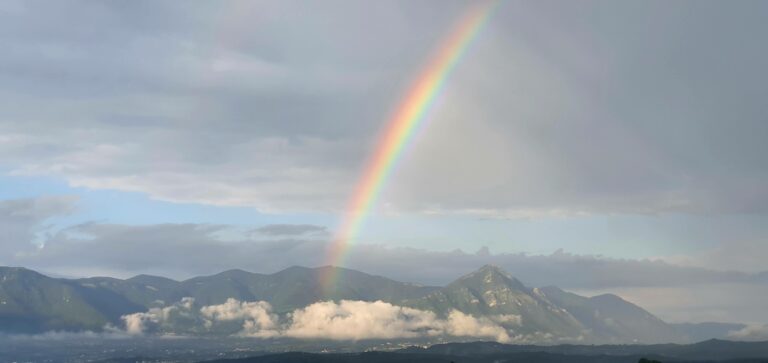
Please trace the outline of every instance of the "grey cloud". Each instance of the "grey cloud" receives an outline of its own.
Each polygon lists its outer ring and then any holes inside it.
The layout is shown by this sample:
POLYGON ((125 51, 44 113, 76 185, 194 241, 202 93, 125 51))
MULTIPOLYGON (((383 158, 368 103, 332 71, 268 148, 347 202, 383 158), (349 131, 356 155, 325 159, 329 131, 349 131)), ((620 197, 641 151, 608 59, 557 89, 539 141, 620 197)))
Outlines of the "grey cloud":
POLYGON ((83 224, 64 230, 48 239, 44 247, 32 255, 21 256, 15 260, 27 266, 43 266, 52 271, 58 265, 62 274, 82 274, 84 268, 95 269, 123 276, 144 273, 151 273, 180 278, 194 275, 215 273, 233 268, 242 268, 257 271, 276 271, 294 264, 310 266, 318 265, 318 251, 322 250, 323 242, 309 239, 274 239, 265 241, 244 239, 233 241, 222 241, 216 235, 224 226, 185 224, 174 224, 139 226, 100 224, 83 224))
POLYGON ((253 230, 254 233, 272 236, 297 236, 311 234, 319 234, 324 235, 328 233, 327 227, 307 224, 272 224, 260 227, 253 230))
MULTIPOLYGON (((30 267, 45 266, 46 270, 69 274, 83 274, 78 269, 89 267, 121 276, 142 273, 151 273, 183 278, 201 274, 210 274, 233 268, 240 268, 256 272, 271 273, 293 265, 318 266, 325 263, 327 240, 310 235, 291 238, 251 239, 242 233, 240 239, 221 240, 216 234, 229 227, 192 224, 172 224, 137 226, 91 223, 71 227, 53 235, 46 241, 45 247, 34 252, 16 257, 13 261, 30 267)), ((536 255, 505 253, 494 254, 483 248, 476 254, 459 251, 443 252, 409 248, 359 244, 350 250, 347 267, 404 281, 442 285, 485 264, 498 265, 532 286, 555 285, 565 288, 592 288, 682 286, 728 283, 762 284, 762 275, 736 271, 725 271, 676 265, 658 260, 615 259, 598 256, 576 255, 558 251, 550 255, 536 255)))
MULTIPOLYGON (((410 80, 467 4, 463 2, 358 4, 342 1, 311 5, 293 1, 204 3, 145 2, 88 4, 27 1, 0 13, 0 43, 5 51, 0 67, 0 165, 16 174, 58 176, 77 186, 144 192, 157 199, 223 205, 253 206, 265 211, 338 211, 344 204, 380 128, 410 80)), ((707 1, 674 3, 504 3, 451 77, 426 130, 417 138, 381 197, 393 210, 509 216, 598 213, 706 213, 765 212, 768 207, 768 168, 762 105, 768 82, 762 69, 768 58, 768 48, 759 36, 765 32, 764 3, 746 2, 726 5, 707 1)))
POLYGON ((45 239, 39 235, 47 230, 46 222, 49 218, 70 213, 75 209, 76 197, 66 196, 51 196, 30 199, 0 200, 0 247, 0 263, 11 264, 15 256, 33 252, 35 248, 34 242, 41 242, 45 239))
POLYGON ((550 214, 687 212, 698 213, 765 212, 768 205, 766 146, 759 135, 768 133, 758 100, 767 90, 758 66, 768 58, 768 47, 750 45, 757 41, 759 22, 751 6, 720 8, 710 3, 679 3, 662 11, 653 4, 603 3, 599 6, 541 3, 516 10, 536 13, 526 18, 499 12, 493 31, 514 34, 506 45, 481 43, 456 74, 436 119, 404 163, 390 199, 411 202, 412 208, 440 211, 472 211, 513 216, 550 214), (645 24, 650 20, 656 25, 650 32, 645 24), (469 87, 477 92, 462 92, 469 87))
MULTIPOLYGON (((4 233, 4 264, 19 264, 33 268, 43 268, 48 272, 76 275, 99 271, 120 276, 142 273, 152 273, 182 278, 194 275, 215 273, 232 268, 240 268, 257 272, 271 273, 293 265, 314 266, 324 265, 329 236, 324 227, 311 225, 268 225, 249 231, 225 225, 197 224, 124 225, 93 222, 75 225, 42 235, 48 229, 44 222, 50 218, 66 214, 73 210, 76 199, 72 197, 44 197, 35 199, 0 201, 0 225, 4 233), (42 247, 33 248, 37 239, 42 247)), ((349 251, 348 267, 404 281, 442 285, 485 264, 496 264, 532 286, 555 285, 566 288, 588 288, 683 286, 728 283, 765 284, 768 271, 751 273, 736 270, 726 271, 671 263, 660 260, 617 259, 600 256, 571 254, 560 250, 548 255, 533 255, 522 253, 494 253, 484 246, 474 253, 460 251, 433 251, 413 248, 366 244, 358 244, 349 251)))

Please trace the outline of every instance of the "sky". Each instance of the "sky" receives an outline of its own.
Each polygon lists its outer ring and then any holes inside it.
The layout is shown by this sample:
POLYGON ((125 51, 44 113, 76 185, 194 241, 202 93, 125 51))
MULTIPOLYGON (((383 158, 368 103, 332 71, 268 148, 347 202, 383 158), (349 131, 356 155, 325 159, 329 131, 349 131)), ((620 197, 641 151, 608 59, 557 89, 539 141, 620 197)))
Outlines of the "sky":
MULTIPOLYGON (((271 273, 292 265, 323 266, 326 246, 337 230, 348 201, 390 115, 470 3, 463 1, 314 2, 298 1, 155 1, 53 2, 9 0, 0 6, 0 265, 24 266, 58 276, 161 274, 180 279, 235 268, 271 273)), ((768 264, 768 105, 766 2, 668 1, 619 2, 501 1, 448 78, 423 128, 408 145, 349 250, 345 266, 416 283, 443 284, 486 263, 496 263, 531 286, 556 285, 585 293, 616 292, 670 321, 736 321, 768 323, 768 264)))

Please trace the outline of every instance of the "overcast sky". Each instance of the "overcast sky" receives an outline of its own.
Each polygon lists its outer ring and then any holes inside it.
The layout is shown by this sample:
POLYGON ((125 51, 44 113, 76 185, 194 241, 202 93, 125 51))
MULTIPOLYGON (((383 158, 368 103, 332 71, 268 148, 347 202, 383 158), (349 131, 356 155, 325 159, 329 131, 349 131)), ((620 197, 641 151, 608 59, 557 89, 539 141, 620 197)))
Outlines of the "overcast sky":
MULTIPOLYGON (((382 126, 424 64, 470 4, 462 1, 225 1, 42 2, 9 0, 0 2, 0 264, 37 268, 53 274, 72 275, 158 273, 180 278, 234 268, 270 273, 293 264, 317 266, 382 126)), ((349 267, 419 283, 442 284, 489 261, 500 265, 531 285, 555 284, 585 291, 615 290, 653 305, 651 310, 670 320, 768 320, 759 310, 768 303, 768 246, 768 60, 768 3, 757 1, 581 1, 502 1, 450 76, 426 124, 402 156, 350 254, 349 267), (709 301, 701 310, 682 308, 696 299, 709 301), (709 296, 702 291, 727 291, 731 294, 709 296)))

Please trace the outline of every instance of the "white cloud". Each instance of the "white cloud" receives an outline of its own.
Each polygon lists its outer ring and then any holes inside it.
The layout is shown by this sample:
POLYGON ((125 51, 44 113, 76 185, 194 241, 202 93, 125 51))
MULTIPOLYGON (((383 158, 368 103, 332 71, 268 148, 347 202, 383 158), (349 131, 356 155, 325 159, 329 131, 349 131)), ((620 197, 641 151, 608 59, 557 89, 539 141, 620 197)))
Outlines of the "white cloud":
POLYGON ((437 319, 434 313, 405 307, 401 307, 380 301, 372 302, 343 300, 337 303, 331 301, 315 303, 304 308, 295 310, 291 315, 291 324, 284 334, 291 337, 302 338, 348 340, 400 338, 411 338, 419 336, 429 336, 439 334, 442 330, 436 325, 437 319))
POLYGON ((277 315, 273 314, 271 305, 267 302, 262 301, 252 302, 241 302, 230 297, 224 304, 205 306, 200 309, 201 314, 205 319, 205 325, 209 328, 217 321, 242 321, 243 329, 240 334, 246 336, 250 336, 264 338, 274 337, 278 335, 278 319, 277 315))
POLYGON ((125 324, 127 334, 137 335, 142 334, 146 331, 146 321, 150 320, 150 315, 143 313, 135 313, 133 314, 125 315, 121 317, 125 324))
POLYGON ((348 300, 319 302, 297 309, 281 317, 273 313, 271 305, 265 301, 245 302, 230 298, 225 303, 194 308, 194 299, 186 298, 168 307, 152 308, 145 312, 122 316, 126 333, 133 335, 152 333, 170 334, 179 333, 211 332, 225 323, 235 323, 239 328, 233 335, 263 338, 278 338, 349 340, 423 338, 443 336, 490 339, 502 342, 511 342, 509 331, 503 325, 514 328, 520 324, 519 317, 507 315, 479 318, 454 310, 445 318, 440 318, 433 312, 395 305, 380 301, 373 302, 348 300), (178 318, 179 314, 187 317, 186 321, 178 318), (190 321, 197 325, 190 326, 190 321))
POLYGON ((180 301, 170 306, 162 307, 154 307, 145 312, 136 313, 125 315, 121 317, 125 325, 126 333, 133 335, 138 335, 150 332, 157 332, 163 329, 167 330, 177 323, 178 317, 184 317, 194 319, 196 312, 193 311, 194 303, 194 298, 186 297, 180 301))
MULTIPOLYGON (((506 329, 494 322, 484 317, 478 318, 463 313, 457 310, 453 310, 449 314, 447 321, 444 324, 445 333, 454 336, 479 337, 488 337, 500 342, 510 342, 511 340, 506 329)), ((498 321, 508 320, 510 316, 506 315, 498 321)), ((519 325, 519 317, 515 323, 519 325)))
POLYGON ((768 324, 751 324, 739 330, 732 331, 728 333, 728 337, 735 340, 754 341, 764 341, 768 340, 768 324))

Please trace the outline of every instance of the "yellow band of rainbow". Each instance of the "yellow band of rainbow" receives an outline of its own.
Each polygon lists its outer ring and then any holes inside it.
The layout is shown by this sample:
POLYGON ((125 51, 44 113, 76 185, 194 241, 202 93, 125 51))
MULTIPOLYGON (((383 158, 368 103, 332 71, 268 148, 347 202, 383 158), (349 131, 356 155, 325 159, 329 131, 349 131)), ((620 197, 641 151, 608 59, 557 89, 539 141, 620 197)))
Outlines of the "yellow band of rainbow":
MULTIPOLYGON (((460 20, 413 84, 402 99, 392 116, 387 122, 383 133, 363 172, 346 210, 336 236, 327 253, 326 260, 328 265, 337 266, 343 265, 350 246, 375 203, 383 186, 387 180, 403 150, 416 131, 425 120, 429 110, 446 82, 449 75, 489 17, 497 1, 475 3, 460 20)), ((337 276, 332 268, 326 276, 321 276, 321 284, 326 293, 335 284, 337 276)))

